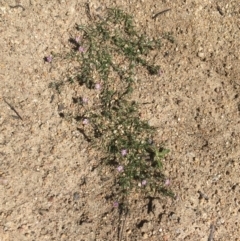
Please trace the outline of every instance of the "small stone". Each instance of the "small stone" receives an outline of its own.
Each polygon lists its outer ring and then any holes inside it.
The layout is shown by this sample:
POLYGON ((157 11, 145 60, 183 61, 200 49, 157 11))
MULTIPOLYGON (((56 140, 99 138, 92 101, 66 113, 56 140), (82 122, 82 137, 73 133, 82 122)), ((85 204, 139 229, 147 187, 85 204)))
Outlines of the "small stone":
POLYGON ((80 196, 78 192, 75 192, 73 195, 74 202, 75 201, 80 199, 80 196))
POLYGON ((143 233, 142 237, 144 238, 142 239, 147 239, 148 237, 147 233, 143 233))
POLYGON ((146 222, 146 224, 145 222, 141 228, 141 230, 143 233, 148 232, 153 228, 153 226, 151 222, 146 222))
POLYGON ((61 234, 61 238, 64 239, 67 237, 66 234, 62 233, 64 234, 61 234))
POLYGON ((0 177, 0 185, 4 185, 4 186, 8 185, 8 180, 4 178, 0 177))
POLYGON ((70 7, 68 11, 66 13, 67 16, 72 15, 74 14, 75 10, 75 8, 74 7, 70 7))
POLYGON ((198 58, 199 56, 202 60, 205 56, 203 52, 202 52, 198 52, 198 58))

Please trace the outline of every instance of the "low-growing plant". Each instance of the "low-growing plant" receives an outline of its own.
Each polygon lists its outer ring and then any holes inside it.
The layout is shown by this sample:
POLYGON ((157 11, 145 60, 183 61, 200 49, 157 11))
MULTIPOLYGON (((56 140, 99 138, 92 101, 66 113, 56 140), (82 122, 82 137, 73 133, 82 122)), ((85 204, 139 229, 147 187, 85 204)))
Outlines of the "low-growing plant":
POLYGON ((140 190, 151 194, 161 193, 172 196, 174 194, 164 185, 166 178, 163 173, 162 166, 162 160, 169 151, 162 146, 155 143, 156 127, 150 126, 147 121, 140 118, 138 102, 132 99, 131 95, 136 85, 136 76, 139 69, 145 69, 151 75, 158 75, 160 72, 160 66, 154 64, 154 60, 147 60, 151 51, 160 49, 161 45, 161 39, 153 38, 149 38, 135 29, 133 18, 130 15, 118 9, 108 9, 106 17, 98 21, 93 22, 87 26, 79 25, 76 26, 80 36, 72 39, 73 49, 66 57, 78 62, 79 66, 78 71, 67 78, 69 82, 77 82, 81 85, 95 92, 97 96, 91 100, 95 103, 89 106, 88 99, 84 96, 74 98, 74 103, 81 105, 79 112, 71 115, 74 119, 83 124, 79 129, 90 143, 102 153, 104 157, 100 161, 104 164, 111 165, 116 173, 115 177, 120 188, 118 194, 126 195, 132 190, 140 190))

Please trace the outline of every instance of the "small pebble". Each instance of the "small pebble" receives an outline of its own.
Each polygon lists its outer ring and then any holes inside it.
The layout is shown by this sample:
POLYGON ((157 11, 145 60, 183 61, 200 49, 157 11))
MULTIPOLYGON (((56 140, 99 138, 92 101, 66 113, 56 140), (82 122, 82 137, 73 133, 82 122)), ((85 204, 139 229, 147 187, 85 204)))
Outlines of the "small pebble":
POLYGON ((8 180, 4 178, 0 177, 0 185, 4 185, 4 186, 8 184, 8 180))
POLYGON ((76 201, 77 200, 79 200, 80 196, 78 192, 75 192, 73 195, 73 199, 76 201))
POLYGON ((198 57, 202 58, 206 57, 205 56, 203 52, 198 52, 198 57))
POLYGON ((147 239, 148 237, 147 233, 144 233, 142 237, 144 238, 142 239, 147 239))

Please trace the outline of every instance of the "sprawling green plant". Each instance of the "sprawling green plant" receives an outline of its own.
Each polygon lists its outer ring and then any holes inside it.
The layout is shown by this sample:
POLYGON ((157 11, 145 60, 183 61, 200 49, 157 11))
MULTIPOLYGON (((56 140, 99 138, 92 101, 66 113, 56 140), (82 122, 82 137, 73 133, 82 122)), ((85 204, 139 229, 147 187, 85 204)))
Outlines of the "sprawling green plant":
POLYGON ((161 43, 160 39, 149 38, 139 32, 135 28, 132 17, 119 9, 108 9, 107 16, 103 20, 91 22, 93 23, 87 26, 77 25, 81 37, 71 40, 74 46, 74 50, 68 55, 69 58, 77 60, 79 64, 79 71, 69 78, 69 82, 77 81, 79 84, 96 91, 98 95, 93 106, 89 107, 86 97, 81 97, 75 98, 75 103, 82 105, 81 111, 73 116, 76 120, 82 122, 83 127, 78 129, 84 134, 86 139, 102 152, 104 156, 101 162, 111 165, 116 173, 116 179, 121 188, 121 193, 129 193, 129 191, 138 189, 154 193, 161 192, 168 195, 172 195, 172 192, 165 187, 164 182, 166 179, 162 171, 162 159, 169 151, 158 145, 154 141, 156 129, 149 125, 147 121, 141 119, 139 114, 138 103, 130 98, 136 83, 137 70, 144 67, 150 75, 157 75, 160 71, 160 67, 147 59, 150 52, 156 49, 160 49, 161 43))

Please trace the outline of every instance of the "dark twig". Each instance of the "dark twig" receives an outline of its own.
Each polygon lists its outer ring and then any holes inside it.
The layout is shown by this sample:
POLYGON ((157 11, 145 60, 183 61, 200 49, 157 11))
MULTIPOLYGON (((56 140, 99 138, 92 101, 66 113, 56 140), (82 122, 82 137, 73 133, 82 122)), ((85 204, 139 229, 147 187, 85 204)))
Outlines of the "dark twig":
POLYGON ((152 19, 155 19, 160 15, 171 10, 172 9, 168 9, 164 10, 160 12, 159 12, 152 17, 152 19))
POLYGON ((214 224, 211 224, 210 227, 210 233, 208 237, 208 241, 212 241, 213 240, 213 236, 214 234, 215 228, 214 224))
POLYGON ((90 7, 89 3, 85 3, 85 10, 87 17, 91 20, 92 20, 91 11, 90 12, 90 7))
POLYGON ((22 8, 23 11, 25 11, 25 8, 21 5, 17 5, 13 6, 8 6, 11 8, 22 8))
POLYGON ((209 200, 208 196, 200 191, 198 191, 199 195, 200 195, 200 199, 204 199, 203 198, 206 200, 209 200))
POLYGON ((19 119, 24 120, 22 118, 13 106, 6 101, 5 98, 3 98, 4 102, 9 106, 11 110, 15 112, 15 113, 18 117, 19 119))
POLYGON ((129 212, 128 207, 123 207, 123 214, 121 215, 119 215, 123 217, 122 224, 119 230, 119 235, 118 240, 121 241, 122 241, 122 238, 125 227, 125 223, 127 218, 128 212, 128 210, 129 212))

